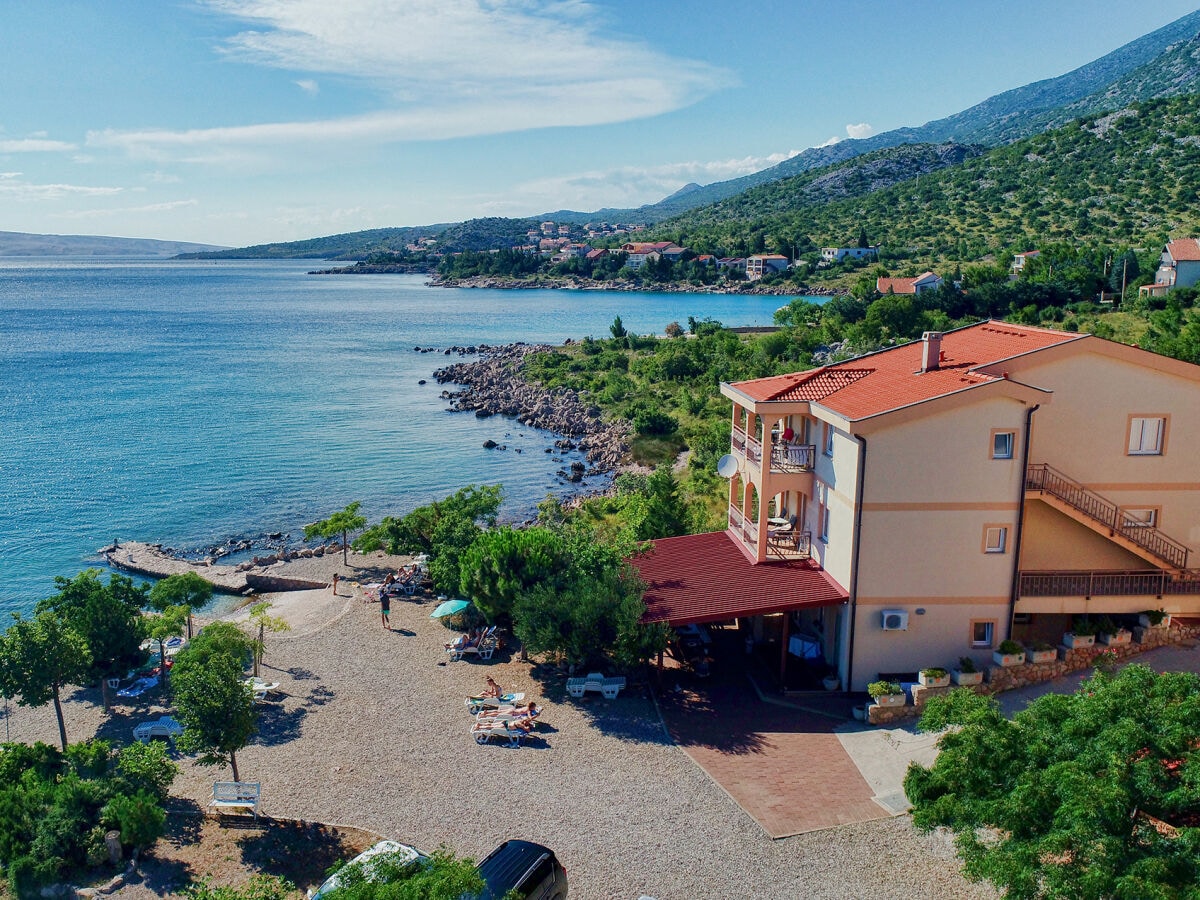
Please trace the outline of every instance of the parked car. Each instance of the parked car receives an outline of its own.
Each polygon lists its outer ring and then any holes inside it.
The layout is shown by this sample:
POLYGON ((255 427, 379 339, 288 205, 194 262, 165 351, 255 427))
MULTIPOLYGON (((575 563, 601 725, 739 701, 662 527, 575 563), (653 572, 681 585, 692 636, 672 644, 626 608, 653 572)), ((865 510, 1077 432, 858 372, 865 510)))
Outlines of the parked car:
POLYGON ((509 840, 498 846, 477 867, 487 886, 477 900, 501 900, 514 890, 516 896, 525 900, 566 900, 568 889, 566 870, 557 859, 553 851, 542 845, 524 840, 509 840))
POLYGON ((369 881, 377 880, 377 870, 379 863, 385 860, 397 866, 404 867, 413 864, 420 864, 429 858, 413 847, 391 840, 382 840, 360 854, 320 885, 316 892, 308 891, 309 900, 317 900, 341 885, 340 873, 353 866, 358 866, 362 869, 364 878, 369 881))

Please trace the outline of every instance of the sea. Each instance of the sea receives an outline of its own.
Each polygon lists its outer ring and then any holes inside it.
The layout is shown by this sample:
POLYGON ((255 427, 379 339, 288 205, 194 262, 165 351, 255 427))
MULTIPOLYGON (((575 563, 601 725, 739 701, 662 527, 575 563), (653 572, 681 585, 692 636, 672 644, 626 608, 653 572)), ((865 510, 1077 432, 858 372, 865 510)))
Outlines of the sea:
POLYGON ((369 522, 400 514, 470 484, 503 484, 505 519, 523 521, 549 492, 564 496, 605 486, 598 476, 570 486, 557 474, 580 456, 553 449, 556 435, 498 417, 487 419, 450 411, 432 371, 462 357, 443 352, 452 346, 606 337, 616 315, 631 332, 661 334, 668 323, 710 317, 729 325, 769 325, 784 296, 439 288, 413 275, 322 276, 307 274, 323 261, 187 261, 136 259, 0 258, 0 623, 56 592, 54 579, 102 564, 96 551, 118 539, 144 541, 195 552, 279 533, 299 543, 304 527, 358 500, 369 522), (505 449, 484 449, 489 438, 505 449))

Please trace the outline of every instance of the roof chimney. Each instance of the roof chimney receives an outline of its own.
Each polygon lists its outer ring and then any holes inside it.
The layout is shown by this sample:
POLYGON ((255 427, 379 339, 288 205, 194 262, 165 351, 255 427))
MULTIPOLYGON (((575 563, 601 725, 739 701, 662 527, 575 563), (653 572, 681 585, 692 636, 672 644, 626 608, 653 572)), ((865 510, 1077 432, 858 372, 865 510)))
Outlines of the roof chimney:
POLYGON ((940 346, 942 337, 942 332, 925 332, 922 336, 923 343, 921 372, 926 372, 938 369, 941 356, 940 346))

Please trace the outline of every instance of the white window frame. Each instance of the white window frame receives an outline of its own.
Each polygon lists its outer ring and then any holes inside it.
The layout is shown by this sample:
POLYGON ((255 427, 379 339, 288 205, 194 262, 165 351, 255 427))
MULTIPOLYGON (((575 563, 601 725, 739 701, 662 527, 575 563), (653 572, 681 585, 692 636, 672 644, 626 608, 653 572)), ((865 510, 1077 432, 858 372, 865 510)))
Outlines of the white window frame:
POLYGON ((832 458, 834 446, 834 427, 828 423, 824 423, 823 442, 823 454, 827 457, 832 458))
POLYGON ((830 535, 830 510, 827 502, 821 504, 820 513, 820 538, 823 542, 828 543, 830 535))
POLYGON ((1004 554, 1007 550, 1007 540, 1008 530, 1007 526, 985 526, 984 539, 984 553, 1004 554))
POLYGON ((1130 416, 1128 455, 1162 455, 1166 428, 1166 418, 1161 416, 1130 416))
POLYGON ((980 649, 991 648, 994 646, 995 622, 991 620, 976 620, 971 622, 971 645, 973 649, 980 649), (979 626, 983 626, 985 635, 985 639, 981 641, 976 637, 976 630, 979 626))
POLYGON ((1155 507, 1140 508, 1132 507, 1122 507, 1121 512, 1122 527, 1133 528, 1147 527, 1152 528, 1157 527, 1159 509, 1155 507))
POLYGON ((999 460, 1010 460, 1014 458, 1015 446, 1015 432, 1009 431, 994 431, 992 438, 992 458, 999 460), (1002 438, 1007 440, 1007 446, 1006 450, 999 445, 1002 438))

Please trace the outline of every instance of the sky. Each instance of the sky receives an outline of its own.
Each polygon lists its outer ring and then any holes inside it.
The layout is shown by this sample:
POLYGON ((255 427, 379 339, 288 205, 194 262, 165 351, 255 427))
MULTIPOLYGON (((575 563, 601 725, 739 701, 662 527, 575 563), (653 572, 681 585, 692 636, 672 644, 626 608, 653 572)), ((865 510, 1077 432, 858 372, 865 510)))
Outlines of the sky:
POLYGON ((479 216, 534 216, 556 209, 590 210, 653 203, 690 182, 710 183, 758 171, 812 146, 937 120, 1008 89, 1066 73, 1196 9, 1199 0, 673 0, 6 0, 0 32, 0 231, 154 238, 235 246, 287 241, 372 228, 452 222, 479 216))

